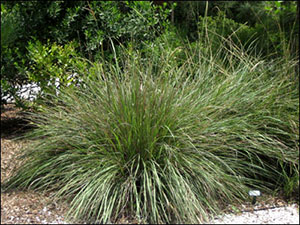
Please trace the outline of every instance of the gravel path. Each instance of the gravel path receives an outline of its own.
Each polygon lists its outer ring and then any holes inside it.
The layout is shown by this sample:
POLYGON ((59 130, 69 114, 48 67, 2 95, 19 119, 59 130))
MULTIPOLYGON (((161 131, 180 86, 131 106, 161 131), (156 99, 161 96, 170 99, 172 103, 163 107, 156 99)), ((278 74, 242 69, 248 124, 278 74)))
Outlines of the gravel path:
MULTIPOLYGON (((268 206, 271 208, 262 210, 256 210, 255 207, 253 212, 244 212, 236 214, 226 214, 221 216, 209 222, 211 224, 299 224, 299 207, 296 203, 282 207, 276 207, 268 206)), ((24 211, 26 208, 27 203, 23 203, 21 208, 12 207, 12 209, 8 211, 4 210, 1 205, 1 217, 5 216, 5 221, 1 220, 1 225, 3 221, 7 224, 16 224, 20 223, 29 224, 68 224, 68 222, 64 220, 64 217, 58 206, 57 208, 53 209, 52 207, 46 206, 42 207, 38 210, 34 209, 24 211), (9 216, 4 214, 10 214, 9 216)), ((135 223, 138 221, 130 221, 126 220, 120 221, 118 222, 126 224, 135 223)))
POLYGON ((295 204, 285 206, 281 207, 271 206, 266 207, 267 209, 262 210, 254 208, 253 212, 244 212, 237 214, 228 214, 220 216, 209 223, 214 224, 299 224, 299 205, 295 204))

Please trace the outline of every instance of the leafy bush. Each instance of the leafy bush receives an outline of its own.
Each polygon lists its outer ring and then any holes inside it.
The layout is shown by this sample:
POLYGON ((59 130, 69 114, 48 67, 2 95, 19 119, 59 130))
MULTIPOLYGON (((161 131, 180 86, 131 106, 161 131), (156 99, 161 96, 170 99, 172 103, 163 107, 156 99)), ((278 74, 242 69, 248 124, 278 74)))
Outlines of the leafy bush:
MULTIPOLYGON (((246 198, 249 188, 258 188, 265 192, 270 192, 280 187, 286 187, 287 191, 299 187, 299 151, 298 147, 299 131, 299 80, 294 68, 296 62, 266 61, 251 57, 236 47, 230 52, 225 47, 216 52, 228 52, 224 55, 229 63, 224 63, 224 58, 203 50, 202 44, 198 41, 195 52, 186 51, 187 60, 180 66, 168 71, 154 70, 155 54, 145 62, 139 52, 131 52, 126 59, 115 59, 123 67, 103 62, 95 65, 94 70, 89 70, 90 78, 85 78, 81 86, 63 89, 59 96, 52 95, 55 107, 49 106, 39 113, 31 114, 31 121, 38 127, 29 136, 33 141, 24 152, 25 161, 16 173, 2 187, 7 190, 15 187, 57 191, 57 197, 70 201, 70 216, 75 219, 82 219, 88 222, 115 222, 122 215, 136 217, 140 222, 161 223, 194 223, 208 220, 208 213, 217 213, 222 205, 236 200, 241 201, 246 198)), ((161 60, 164 65, 169 61, 161 60)))
POLYGON ((17 98, 16 93, 18 90, 17 85, 23 84, 26 77, 22 74, 18 73, 18 72, 14 65, 14 62, 20 60, 21 54, 19 49, 16 45, 14 49, 12 47, 23 29, 22 29, 20 17, 16 8, 10 10, 6 8, 2 3, 1 5, 1 105, 5 102, 3 98, 5 96, 15 96, 16 102, 17 105, 21 105, 21 101, 17 98))
MULTIPOLYGON (((20 86, 40 77, 39 82, 48 83, 54 81, 46 80, 50 75, 42 75, 42 72, 49 72, 51 63, 49 61, 48 68, 37 68, 39 72, 34 72, 31 68, 40 63, 46 63, 48 59, 59 61, 59 54, 47 54, 45 61, 41 58, 38 63, 31 60, 31 56, 35 54, 39 54, 46 50, 51 45, 63 46, 68 46, 70 42, 75 42, 79 44, 72 51, 80 52, 85 57, 93 61, 103 57, 110 59, 114 58, 110 46, 111 39, 117 46, 120 42, 124 45, 133 40, 137 41, 134 45, 138 47, 142 41, 155 39, 168 23, 166 17, 170 14, 170 10, 163 7, 152 6, 151 2, 107 2, 103 1, 95 2, 71 2, 65 1, 40 3, 42 2, 16 2, 12 1, 2 3, 1 18, 1 45, 6 46, 1 49, 1 83, 5 89, 3 93, 12 95, 17 99, 17 85, 20 86), (34 48, 38 48, 39 53, 32 53, 34 48)), ((56 70, 63 70, 59 72, 51 71, 52 73, 60 73, 65 69, 54 66, 56 70)), ((67 47, 63 50, 68 52, 67 47)), ((62 50, 55 50, 57 53, 62 50)), ((48 85, 43 85, 42 89, 48 85)))
POLYGON ((116 2, 93 2, 88 6, 90 13, 86 18, 83 29, 86 41, 86 51, 98 58, 104 57, 101 55, 97 57, 97 52, 100 48, 102 54, 104 49, 106 50, 108 57, 113 57, 113 51, 109 47, 112 39, 116 45, 122 44, 126 46, 128 44, 134 42, 135 48, 142 48, 141 41, 153 41, 168 25, 167 17, 170 13, 170 10, 160 7, 154 6, 149 2, 138 1, 136 2, 125 1, 124 3, 116 2))
MULTIPOLYGON (((63 46, 58 45, 55 43, 51 44, 43 45, 38 41, 34 42, 28 42, 28 52, 29 68, 25 71, 27 75, 29 80, 37 83, 41 87, 42 91, 55 91, 55 81, 59 82, 61 86, 68 86, 72 82, 74 82, 74 77, 72 76, 75 72, 74 67, 78 70, 79 65, 81 65, 84 61, 79 62, 80 59, 78 54, 75 49, 76 47, 76 43, 72 42, 63 46)), ((86 65, 83 66, 86 67, 86 65)))

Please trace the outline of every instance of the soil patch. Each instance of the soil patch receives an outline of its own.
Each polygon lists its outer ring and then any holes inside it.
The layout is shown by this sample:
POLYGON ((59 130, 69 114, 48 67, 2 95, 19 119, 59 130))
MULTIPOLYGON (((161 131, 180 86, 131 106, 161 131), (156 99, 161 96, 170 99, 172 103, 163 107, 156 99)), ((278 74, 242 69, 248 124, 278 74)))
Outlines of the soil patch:
POLYGON ((12 104, 8 104, 1 107, 1 138, 12 139, 16 137, 20 136, 24 134, 28 131, 32 129, 33 129, 33 127, 29 122, 27 118, 26 113, 17 108, 12 104))
MULTIPOLYGON (((64 215, 67 210, 67 206, 62 204, 57 203, 50 198, 50 193, 37 193, 32 190, 3 192, 1 191, 1 224, 52 224, 50 223, 59 224, 66 223, 64 220, 64 215)), ((1 183, 12 175, 14 169, 18 168, 21 162, 17 158, 17 157, 28 142, 29 141, 23 139, 15 140, 16 137, 19 137, 32 128, 24 117, 24 113, 19 109, 16 108, 12 105, 5 105, 1 110, 1 183)))

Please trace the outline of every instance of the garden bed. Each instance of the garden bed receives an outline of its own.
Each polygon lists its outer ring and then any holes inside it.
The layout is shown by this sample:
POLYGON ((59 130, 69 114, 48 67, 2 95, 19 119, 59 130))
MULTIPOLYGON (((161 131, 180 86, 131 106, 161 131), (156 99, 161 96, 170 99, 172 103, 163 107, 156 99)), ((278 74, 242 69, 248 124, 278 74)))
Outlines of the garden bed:
MULTIPOLYGON (((27 191, 14 191, 1 193, 1 224, 65 224, 69 223, 64 220, 64 216, 68 209, 67 204, 58 203, 51 198, 51 193, 42 193, 29 190, 27 191)), ((262 196, 257 202, 254 208, 249 201, 242 205, 229 205, 224 210, 224 214, 214 218, 210 223, 223 223, 227 224, 246 223, 263 223, 271 224, 275 223, 288 224, 299 223, 299 204, 294 202, 286 202, 282 197, 266 196, 262 196)), ((20 164, 14 159, 26 144, 28 140, 14 140, 14 138, 19 136, 25 132, 28 124, 25 122, 23 113, 11 104, 5 105, 1 112, 1 183, 12 174, 13 169, 20 164)), ((118 223, 137 223, 137 221, 125 218, 121 218, 118 223)))

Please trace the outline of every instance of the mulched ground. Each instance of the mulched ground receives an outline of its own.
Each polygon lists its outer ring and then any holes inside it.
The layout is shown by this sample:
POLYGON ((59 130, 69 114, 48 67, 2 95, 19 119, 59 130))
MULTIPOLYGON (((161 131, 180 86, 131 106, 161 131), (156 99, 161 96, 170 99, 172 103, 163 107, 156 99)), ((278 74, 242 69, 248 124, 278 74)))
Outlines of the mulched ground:
MULTIPOLYGON (((63 224, 68 222, 64 220, 64 216, 68 209, 68 205, 56 202, 51 197, 51 193, 45 193, 35 192, 31 190, 21 191, 1 192, 1 224, 63 224)), ((29 142, 26 139, 14 140, 18 137, 32 129, 26 121, 24 114, 20 110, 15 108, 14 105, 10 104, 1 109, 1 183, 6 179, 11 176, 14 169, 18 167, 20 163, 16 158, 24 146, 29 142)), ((258 204, 263 208, 267 205, 283 206, 288 203, 281 197, 265 196, 262 198, 258 199, 258 204)), ((224 212, 229 213, 238 213, 242 211, 251 211, 252 206, 250 201, 242 206, 236 205, 230 205, 224 208, 224 212)), ((117 223, 136 224, 138 221, 122 217, 117 223)))
MULTIPOLYGON (((18 224, 22 223, 26 224, 57 223, 63 223, 63 216, 67 208, 66 206, 59 205, 51 200, 49 194, 36 193, 33 191, 27 190, 29 191, 14 191, 3 193, 1 192, 1 224, 18 224)), ((14 138, 19 137, 30 129, 30 127, 24 119, 24 114, 18 109, 17 109, 12 105, 5 105, 1 110, 1 183, 6 179, 12 175, 12 171, 21 164, 16 158, 22 149, 29 141, 24 140, 14 140, 14 138)))

